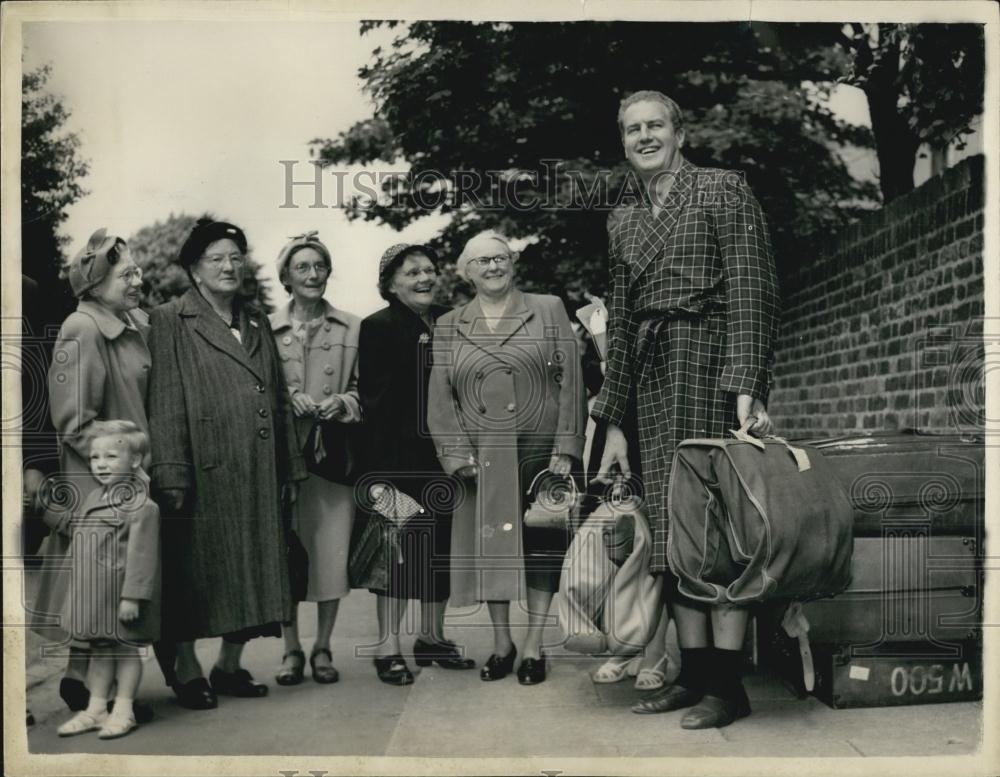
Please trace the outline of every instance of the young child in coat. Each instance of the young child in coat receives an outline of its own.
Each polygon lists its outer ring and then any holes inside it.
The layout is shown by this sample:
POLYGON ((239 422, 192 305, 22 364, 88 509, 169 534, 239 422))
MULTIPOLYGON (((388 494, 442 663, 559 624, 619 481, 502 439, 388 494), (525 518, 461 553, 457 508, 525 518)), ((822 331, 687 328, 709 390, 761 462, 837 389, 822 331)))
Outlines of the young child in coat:
POLYGON ((160 606, 159 509, 149 496, 149 479, 140 465, 149 447, 147 436, 131 421, 114 420, 93 422, 90 432, 89 470, 102 487, 94 490, 63 529, 70 535, 71 581, 63 619, 64 626, 74 639, 89 642, 92 651, 86 680, 90 693, 89 705, 57 729, 60 736, 71 736, 99 728, 99 738, 109 739, 127 735, 136 725, 132 703, 143 672, 138 649, 159 638, 160 606), (113 682, 118 686, 111 713, 107 711, 108 698, 113 682))

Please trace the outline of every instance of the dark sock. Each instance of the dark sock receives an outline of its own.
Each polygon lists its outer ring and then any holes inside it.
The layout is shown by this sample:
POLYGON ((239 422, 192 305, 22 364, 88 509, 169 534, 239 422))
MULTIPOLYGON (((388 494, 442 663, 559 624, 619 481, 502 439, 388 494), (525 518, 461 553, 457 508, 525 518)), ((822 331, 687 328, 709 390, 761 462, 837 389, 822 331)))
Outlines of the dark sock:
POLYGON ((706 690, 709 695, 727 699, 735 699, 745 694, 741 679, 741 669, 743 661, 743 651, 717 648, 711 648, 711 663, 707 676, 707 683, 706 690))
POLYGON ((704 692, 707 681, 707 673, 711 664, 711 654, 713 649, 709 647, 702 647, 698 648, 681 648, 681 671, 674 683, 690 690, 704 692))

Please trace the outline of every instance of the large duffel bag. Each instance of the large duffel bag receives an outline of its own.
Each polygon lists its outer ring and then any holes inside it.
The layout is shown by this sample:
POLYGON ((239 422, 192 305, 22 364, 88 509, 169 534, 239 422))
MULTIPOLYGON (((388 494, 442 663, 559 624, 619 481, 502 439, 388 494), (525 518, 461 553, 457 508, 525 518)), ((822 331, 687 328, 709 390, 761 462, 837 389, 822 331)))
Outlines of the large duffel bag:
POLYGON ((881 432, 864 435, 797 441, 793 444, 812 447, 821 451, 850 497, 854 512, 854 533, 856 537, 881 535, 887 524, 900 519, 922 518, 929 521, 932 534, 981 537, 984 520, 984 446, 982 440, 954 434, 926 434, 912 431, 881 432))
POLYGON ((838 593, 849 585, 852 544, 852 507, 839 479, 819 450, 805 446, 792 446, 779 438, 751 439, 743 429, 735 433, 739 439, 691 439, 681 442, 674 455, 668 491, 669 511, 668 559, 682 595, 711 604, 745 604, 775 600, 809 599, 838 593))

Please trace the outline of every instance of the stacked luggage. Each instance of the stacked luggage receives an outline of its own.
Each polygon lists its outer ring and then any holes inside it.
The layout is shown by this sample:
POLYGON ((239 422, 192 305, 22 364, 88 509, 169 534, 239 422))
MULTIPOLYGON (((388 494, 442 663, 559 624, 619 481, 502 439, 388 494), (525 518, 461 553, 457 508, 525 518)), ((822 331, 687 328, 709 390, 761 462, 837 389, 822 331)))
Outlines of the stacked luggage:
POLYGON ((781 624, 792 622, 784 605, 763 605, 757 616, 758 665, 777 673, 802 693, 811 685, 816 696, 834 708, 897 705, 979 699, 983 695, 982 620, 984 538, 984 442, 955 435, 928 435, 913 433, 879 433, 859 437, 809 441, 831 464, 852 502, 854 542, 851 583, 842 594, 802 604, 799 632, 807 625, 808 649, 781 624))

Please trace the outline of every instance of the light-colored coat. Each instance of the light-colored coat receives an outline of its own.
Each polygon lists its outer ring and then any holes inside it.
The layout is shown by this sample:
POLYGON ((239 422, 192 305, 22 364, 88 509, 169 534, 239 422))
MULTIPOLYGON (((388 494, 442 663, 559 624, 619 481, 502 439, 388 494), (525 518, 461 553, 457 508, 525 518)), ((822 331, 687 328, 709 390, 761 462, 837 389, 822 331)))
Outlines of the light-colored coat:
MULTIPOLYGON (((361 319, 355 315, 336 309, 324 299, 323 323, 308 330, 307 340, 304 347, 294 333, 291 315, 292 301, 268 316, 276 341, 278 353, 290 396, 302 391, 318 403, 334 395, 341 399, 348 411, 337 423, 355 423, 361 421, 361 408, 357 390, 358 374, 358 342, 361 319)), ((296 418, 296 424, 299 440, 304 444, 317 421, 312 418, 296 418)))
MULTIPOLYGON (((65 526, 98 484, 89 471, 88 429, 95 420, 128 420, 148 434, 146 407, 148 379, 151 363, 147 340, 149 329, 148 316, 139 309, 128 312, 129 326, 98 303, 84 299, 62 325, 53 352, 53 360, 48 373, 50 412, 59 442, 59 469, 46 488, 44 520, 53 531, 65 526)), ((33 630, 50 639, 65 640, 66 632, 54 625, 63 608, 69 582, 64 561, 69 545, 65 532, 52 531, 39 552, 47 558, 39 575, 39 587, 31 620, 33 630)))
POLYGON ((141 472, 138 477, 119 484, 106 491, 99 487, 91 492, 78 512, 62 529, 70 541, 71 550, 68 558, 72 564, 70 595, 66 597, 63 626, 73 638, 81 641, 108 640, 119 642, 146 642, 158 640, 160 633, 160 522, 158 506, 148 497, 148 478, 141 472), (120 622, 118 616, 121 599, 139 600, 139 618, 129 623, 120 622))
POLYGON ((181 513, 164 517, 164 636, 179 641, 214 636, 288 620, 292 611, 280 501, 281 484, 305 479, 306 474, 272 332, 265 314, 245 304, 238 313, 242 344, 195 288, 152 311, 150 346, 153 358, 149 406, 153 460, 151 474, 155 494, 169 488, 185 493, 181 513))
POLYGON ((449 474, 470 463, 478 464, 478 482, 465 481, 466 493, 456 506, 453 519, 451 601, 457 607, 477 601, 519 599, 524 593, 522 523, 525 491, 534 475, 547 467, 550 457, 556 453, 582 458, 586 406, 577 341, 562 303, 557 297, 514 292, 494 332, 488 327, 477 299, 446 314, 436 321, 427 423, 434 439, 442 466, 449 474))

